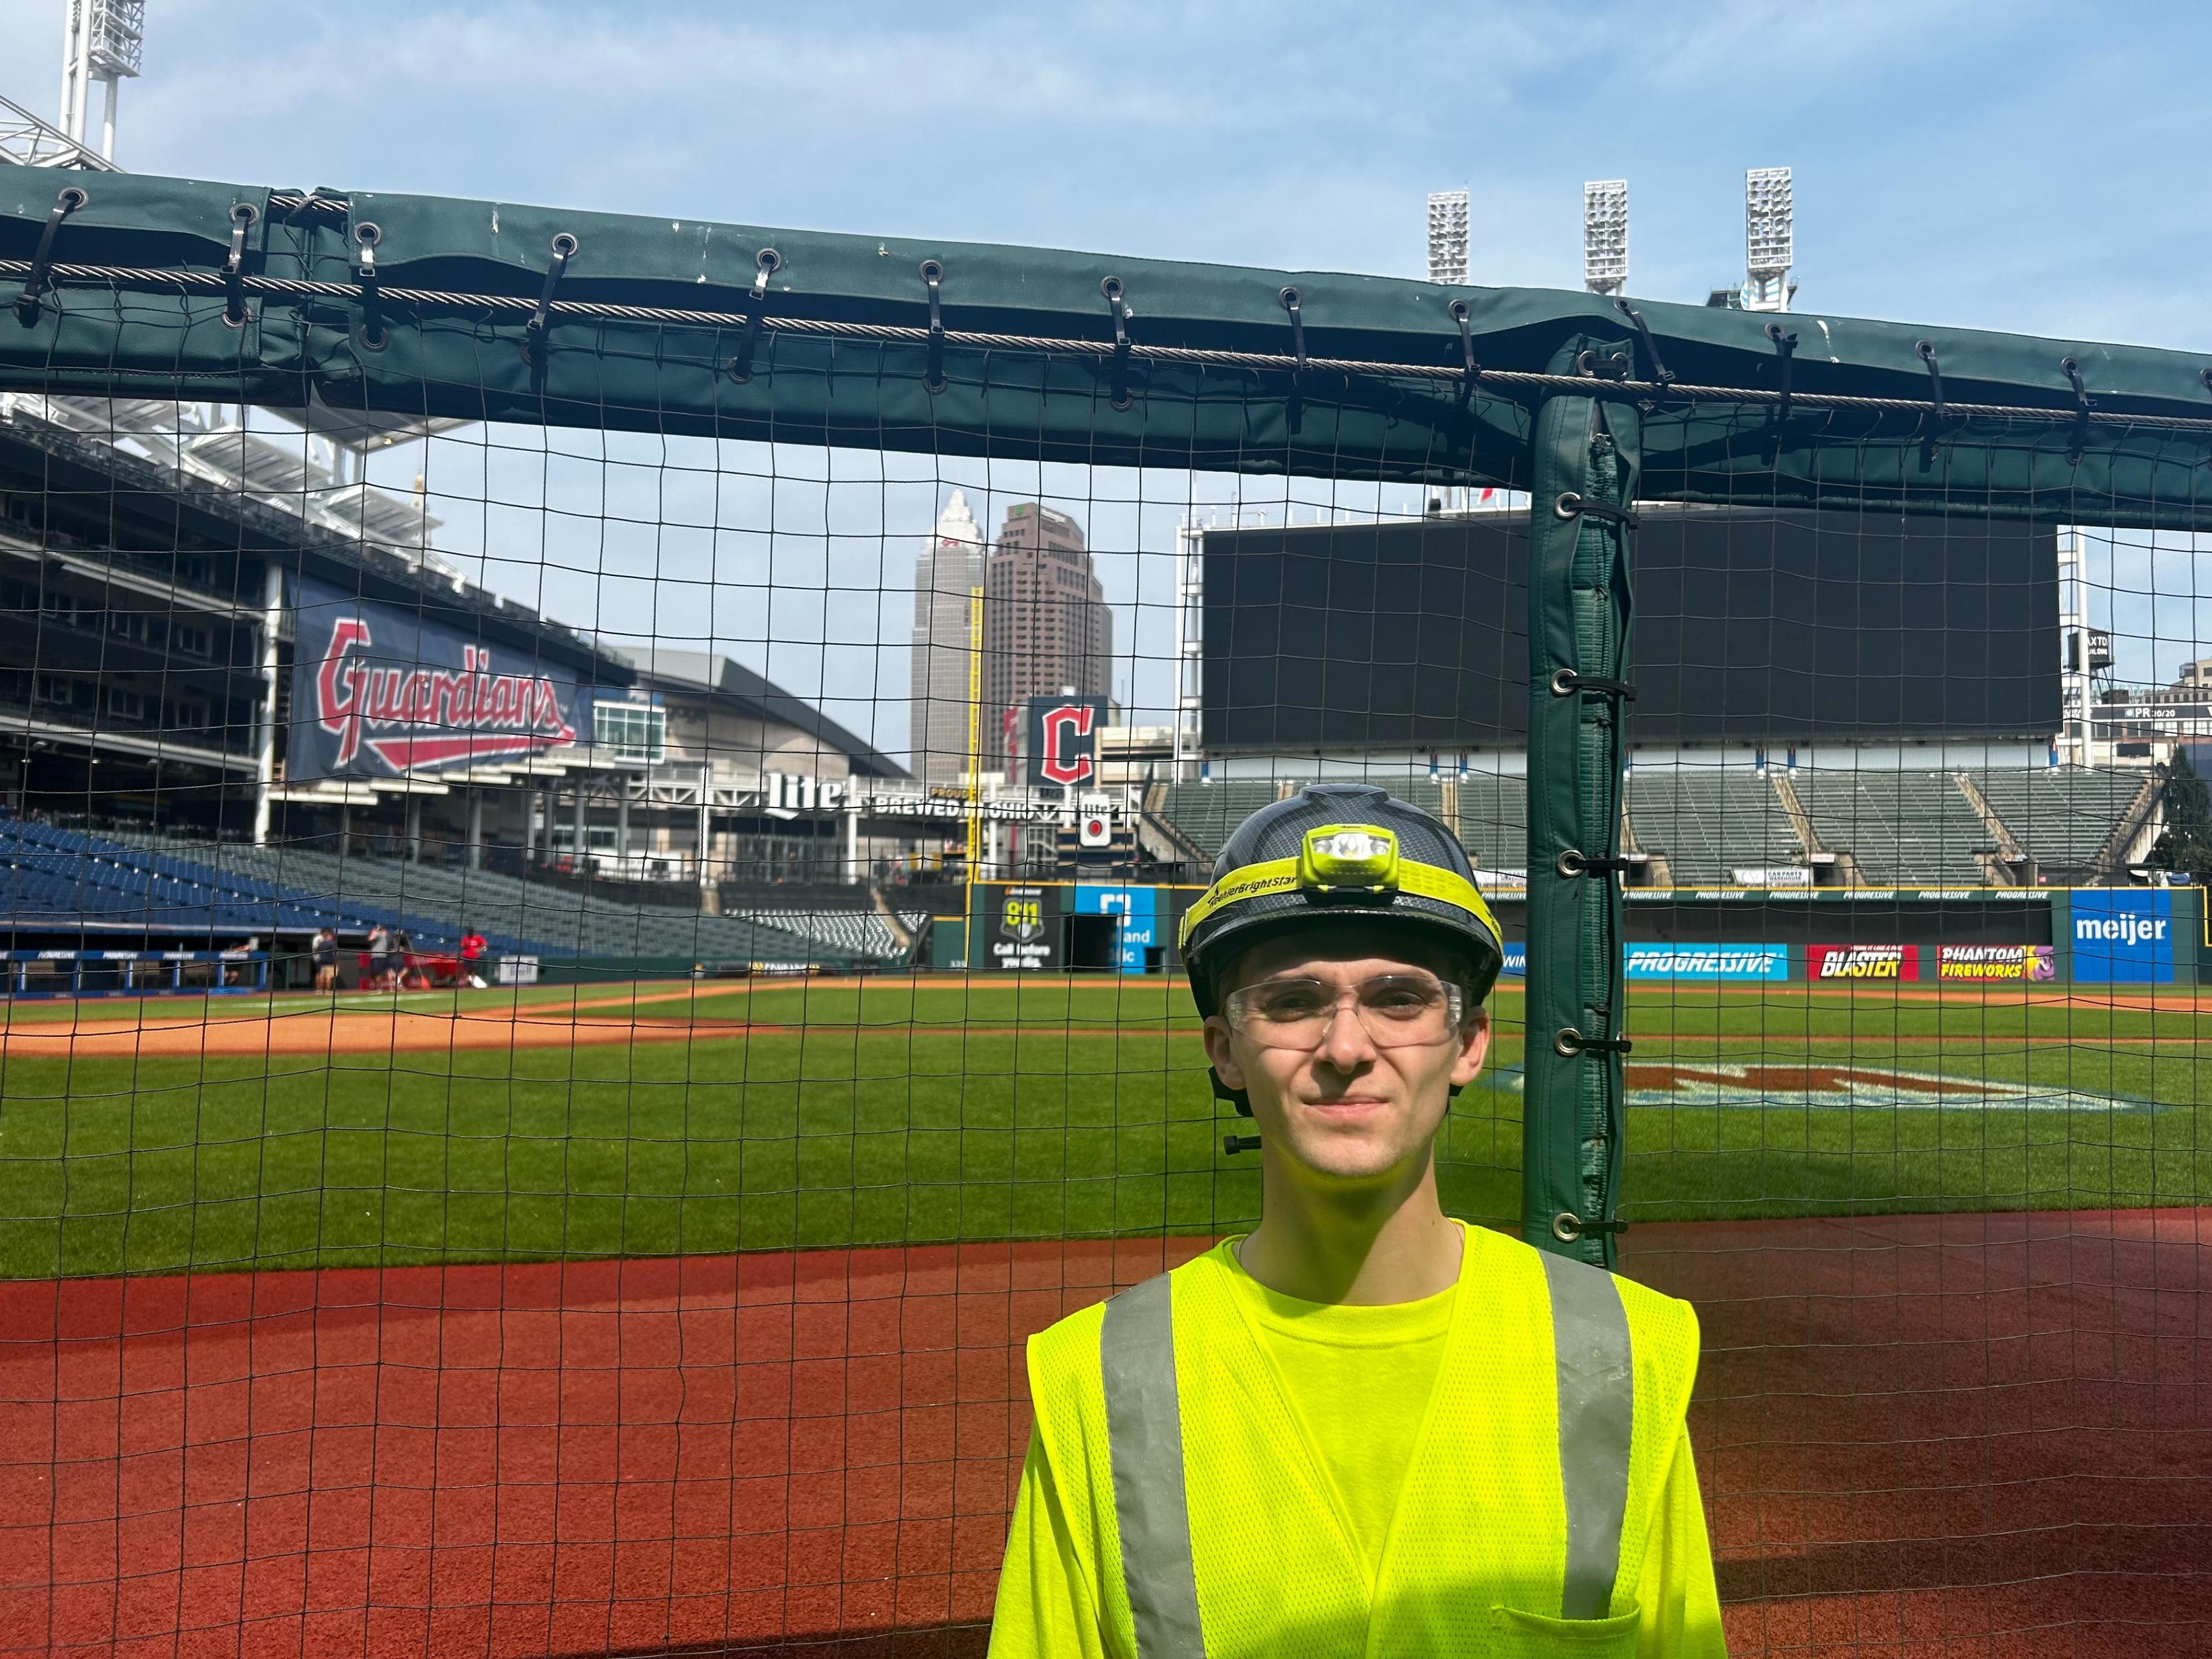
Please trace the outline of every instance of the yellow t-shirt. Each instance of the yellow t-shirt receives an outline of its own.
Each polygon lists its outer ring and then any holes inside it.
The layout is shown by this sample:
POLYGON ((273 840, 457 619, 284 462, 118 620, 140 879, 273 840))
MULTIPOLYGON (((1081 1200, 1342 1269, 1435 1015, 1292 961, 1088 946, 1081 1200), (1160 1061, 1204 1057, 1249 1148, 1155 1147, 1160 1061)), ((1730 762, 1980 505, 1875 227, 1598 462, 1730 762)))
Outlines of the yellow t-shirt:
POLYGON ((1441 1366, 1458 1286, 1413 1302, 1382 1305, 1318 1304, 1279 1294, 1253 1279, 1238 1261, 1234 1288, 1259 1330, 1287 1396, 1318 1450, 1372 1577, 1377 1573, 1390 1525, 1441 1366))

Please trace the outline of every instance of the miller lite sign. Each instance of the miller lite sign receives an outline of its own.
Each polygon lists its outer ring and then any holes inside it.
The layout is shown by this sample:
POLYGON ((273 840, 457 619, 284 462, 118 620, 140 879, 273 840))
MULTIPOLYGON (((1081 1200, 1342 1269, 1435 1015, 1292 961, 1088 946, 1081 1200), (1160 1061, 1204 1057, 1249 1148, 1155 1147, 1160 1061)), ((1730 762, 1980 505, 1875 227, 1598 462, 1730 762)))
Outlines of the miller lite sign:
POLYGON ((1066 789, 1093 786, 1098 780, 1098 737, 1106 721, 1106 700, 1095 697, 1058 696, 1030 698, 1026 726, 1027 779, 1031 785, 1054 785, 1066 789))
POLYGON ((474 641, 411 610, 363 599, 307 577, 300 582, 290 737, 286 762, 287 779, 403 776, 497 764, 591 744, 591 698, 574 677, 532 659, 526 652, 474 641))

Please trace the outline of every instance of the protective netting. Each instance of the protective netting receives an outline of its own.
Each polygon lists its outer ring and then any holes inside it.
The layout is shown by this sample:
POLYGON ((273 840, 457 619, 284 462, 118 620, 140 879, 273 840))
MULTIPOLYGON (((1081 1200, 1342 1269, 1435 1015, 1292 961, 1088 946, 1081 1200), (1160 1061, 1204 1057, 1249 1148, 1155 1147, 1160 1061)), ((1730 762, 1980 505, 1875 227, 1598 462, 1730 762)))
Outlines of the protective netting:
MULTIPOLYGON (((1489 1072, 1455 1103, 1438 1152, 1453 1213, 1589 1254, 1698 1305, 1706 1350, 1692 1420, 1734 1651, 2195 1650, 2205 1628, 2197 994, 2212 822, 2197 750, 2212 709, 2191 532, 2206 422, 1999 397, 1852 399, 1660 343, 1627 312, 1537 347, 1465 334, 1431 289, 1444 371, 1305 339, 1152 345, 1110 293, 1089 337, 999 318, 816 318, 488 295, 459 267, 404 289, 303 252, 297 273, 157 272, 103 246, 38 276, 61 240, 0 266, 33 300, 0 398, 0 863, 11 933, 0 1091, 0 1400, 8 1651, 981 1651, 1027 1420, 1024 1336, 1256 1219, 1259 1174, 1206 1080, 1175 933, 1235 824, 1310 781, 1376 781, 1455 828, 1509 938, 1489 1072), (363 378, 277 395, 343 341, 363 378), (1477 337, 1539 365, 1472 373, 1477 337)), ((367 209, 319 196, 268 212, 352 251, 367 209)))

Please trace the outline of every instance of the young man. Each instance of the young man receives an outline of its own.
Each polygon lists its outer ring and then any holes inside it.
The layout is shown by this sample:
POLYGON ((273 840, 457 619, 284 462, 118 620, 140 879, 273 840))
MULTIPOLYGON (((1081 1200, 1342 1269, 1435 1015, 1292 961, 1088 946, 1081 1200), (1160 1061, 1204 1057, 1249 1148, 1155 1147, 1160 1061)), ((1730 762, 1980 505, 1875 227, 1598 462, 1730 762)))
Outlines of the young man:
POLYGON ((1182 945, 1217 1091, 1256 1119, 1262 1169, 1261 1219, 1254 1231, 1032 1338, 1028 1372, 1036 1417, 994 1619, 994 1659, 1231 1659, 1577 1656, 1579 1659, 1723 1659, 1713 1572, 1685 1421, 1698 1340, 1689 1307, 1603 1272, 1451 1220, 1437 1200, 1433 1149, 1451 1097, 1479 1075, 1491 1037, 1482 1004, 1502 964, 1502 939, 1456 839, 1431 816, 1364 786, 1317 786, 1252 815, 1221 849, 1213 884, 1185 920, 1182 945))
POLYGON ((338 940, 332 928, 326 924, 319 929, 313 938, 311 947, 311 958, 314 976, 314 988, 319 993, 331 994, 337 990, 339 980, 338 960, 338 940))

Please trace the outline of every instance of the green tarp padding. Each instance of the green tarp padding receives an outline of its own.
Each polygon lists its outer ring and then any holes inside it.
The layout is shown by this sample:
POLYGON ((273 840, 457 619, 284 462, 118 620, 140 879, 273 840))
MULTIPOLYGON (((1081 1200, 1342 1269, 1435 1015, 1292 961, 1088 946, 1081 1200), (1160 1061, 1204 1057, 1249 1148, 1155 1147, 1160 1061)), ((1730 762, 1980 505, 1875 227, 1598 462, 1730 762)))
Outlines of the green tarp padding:
MULTIPOLYGON (((1087 463, 1527 488, 1533 391, 1484 386, 1465 404, 1451 380, 1279 366, 1126 363, 1127 409, 1114 409, 1111 359, 1101 352, 945 345, 935 393, 925 343, 762 330, 749 380, 725 372, 742 345, 742 325, 553 317, 544 352, 525 353, 525 311, 468 302, 383 306, 384 349, 363 344, 353 227, 374 222, 380 286, 537 299, 556 233, 576 238, 558 299, 748 314, 761 249, 779 255, 763 315, 915 329, 929 321, 922 262, 939 261, 945 328, 1109 343, 1114 333, 1101 279, 1121 279, 1137 345, 1291 355, 1294 342, 1280 290, 1296 287, 1310 357, 1454 367, 1463 361, 1451 301, 1468 306, 1474 356, 1486 370, 1540 373, 1577 336, 1613 343, 1638 380, 1653 379, 1655 349, 1678 384, 1779 391, 1784 370, 1769 321, 1796 335, 1790 392, 1905 400, 1902 410, 1840 410, 1658 397, 1643 414, 1645 499, 1852 502, 2131 526, 2212 526, 2212 398, 2191 354, 1792 313, 1784 318, 1638 301, 1649 341, 1607 300, 1574 292, 1449 287, 1382 277, 1213 266, 1018 247, 857 236, 322 188, 310 207, 272 206, 269 188, 0 166, 0 261, 29 261, 61 186, 89 193, 52 245, 57 264, 114 268, 100 285, 65 279, 45 295, 28 324, 0 312, 0 385, 13 389, 298 404, 313 392, 342 409, 1087 463), (245 274, 344 285, 338 295, 254 297, 245 327, 228 326, 220 292, 168 293, 127 272, 220 270, 229 251, 233 204, 256 207, 245 274), (1929 413, 1932 383, 1918 342, 1933 347, 1946 402, 2075 412, 2063 360, 2072 358, 2094 408, 2083 443, 2071 419, 1929 413), (2207 422, 2205 428, 2145 426, 2144 416, 2207 422)), ((0 274, 0 306, 20 290, 21 268, 0 274)))

